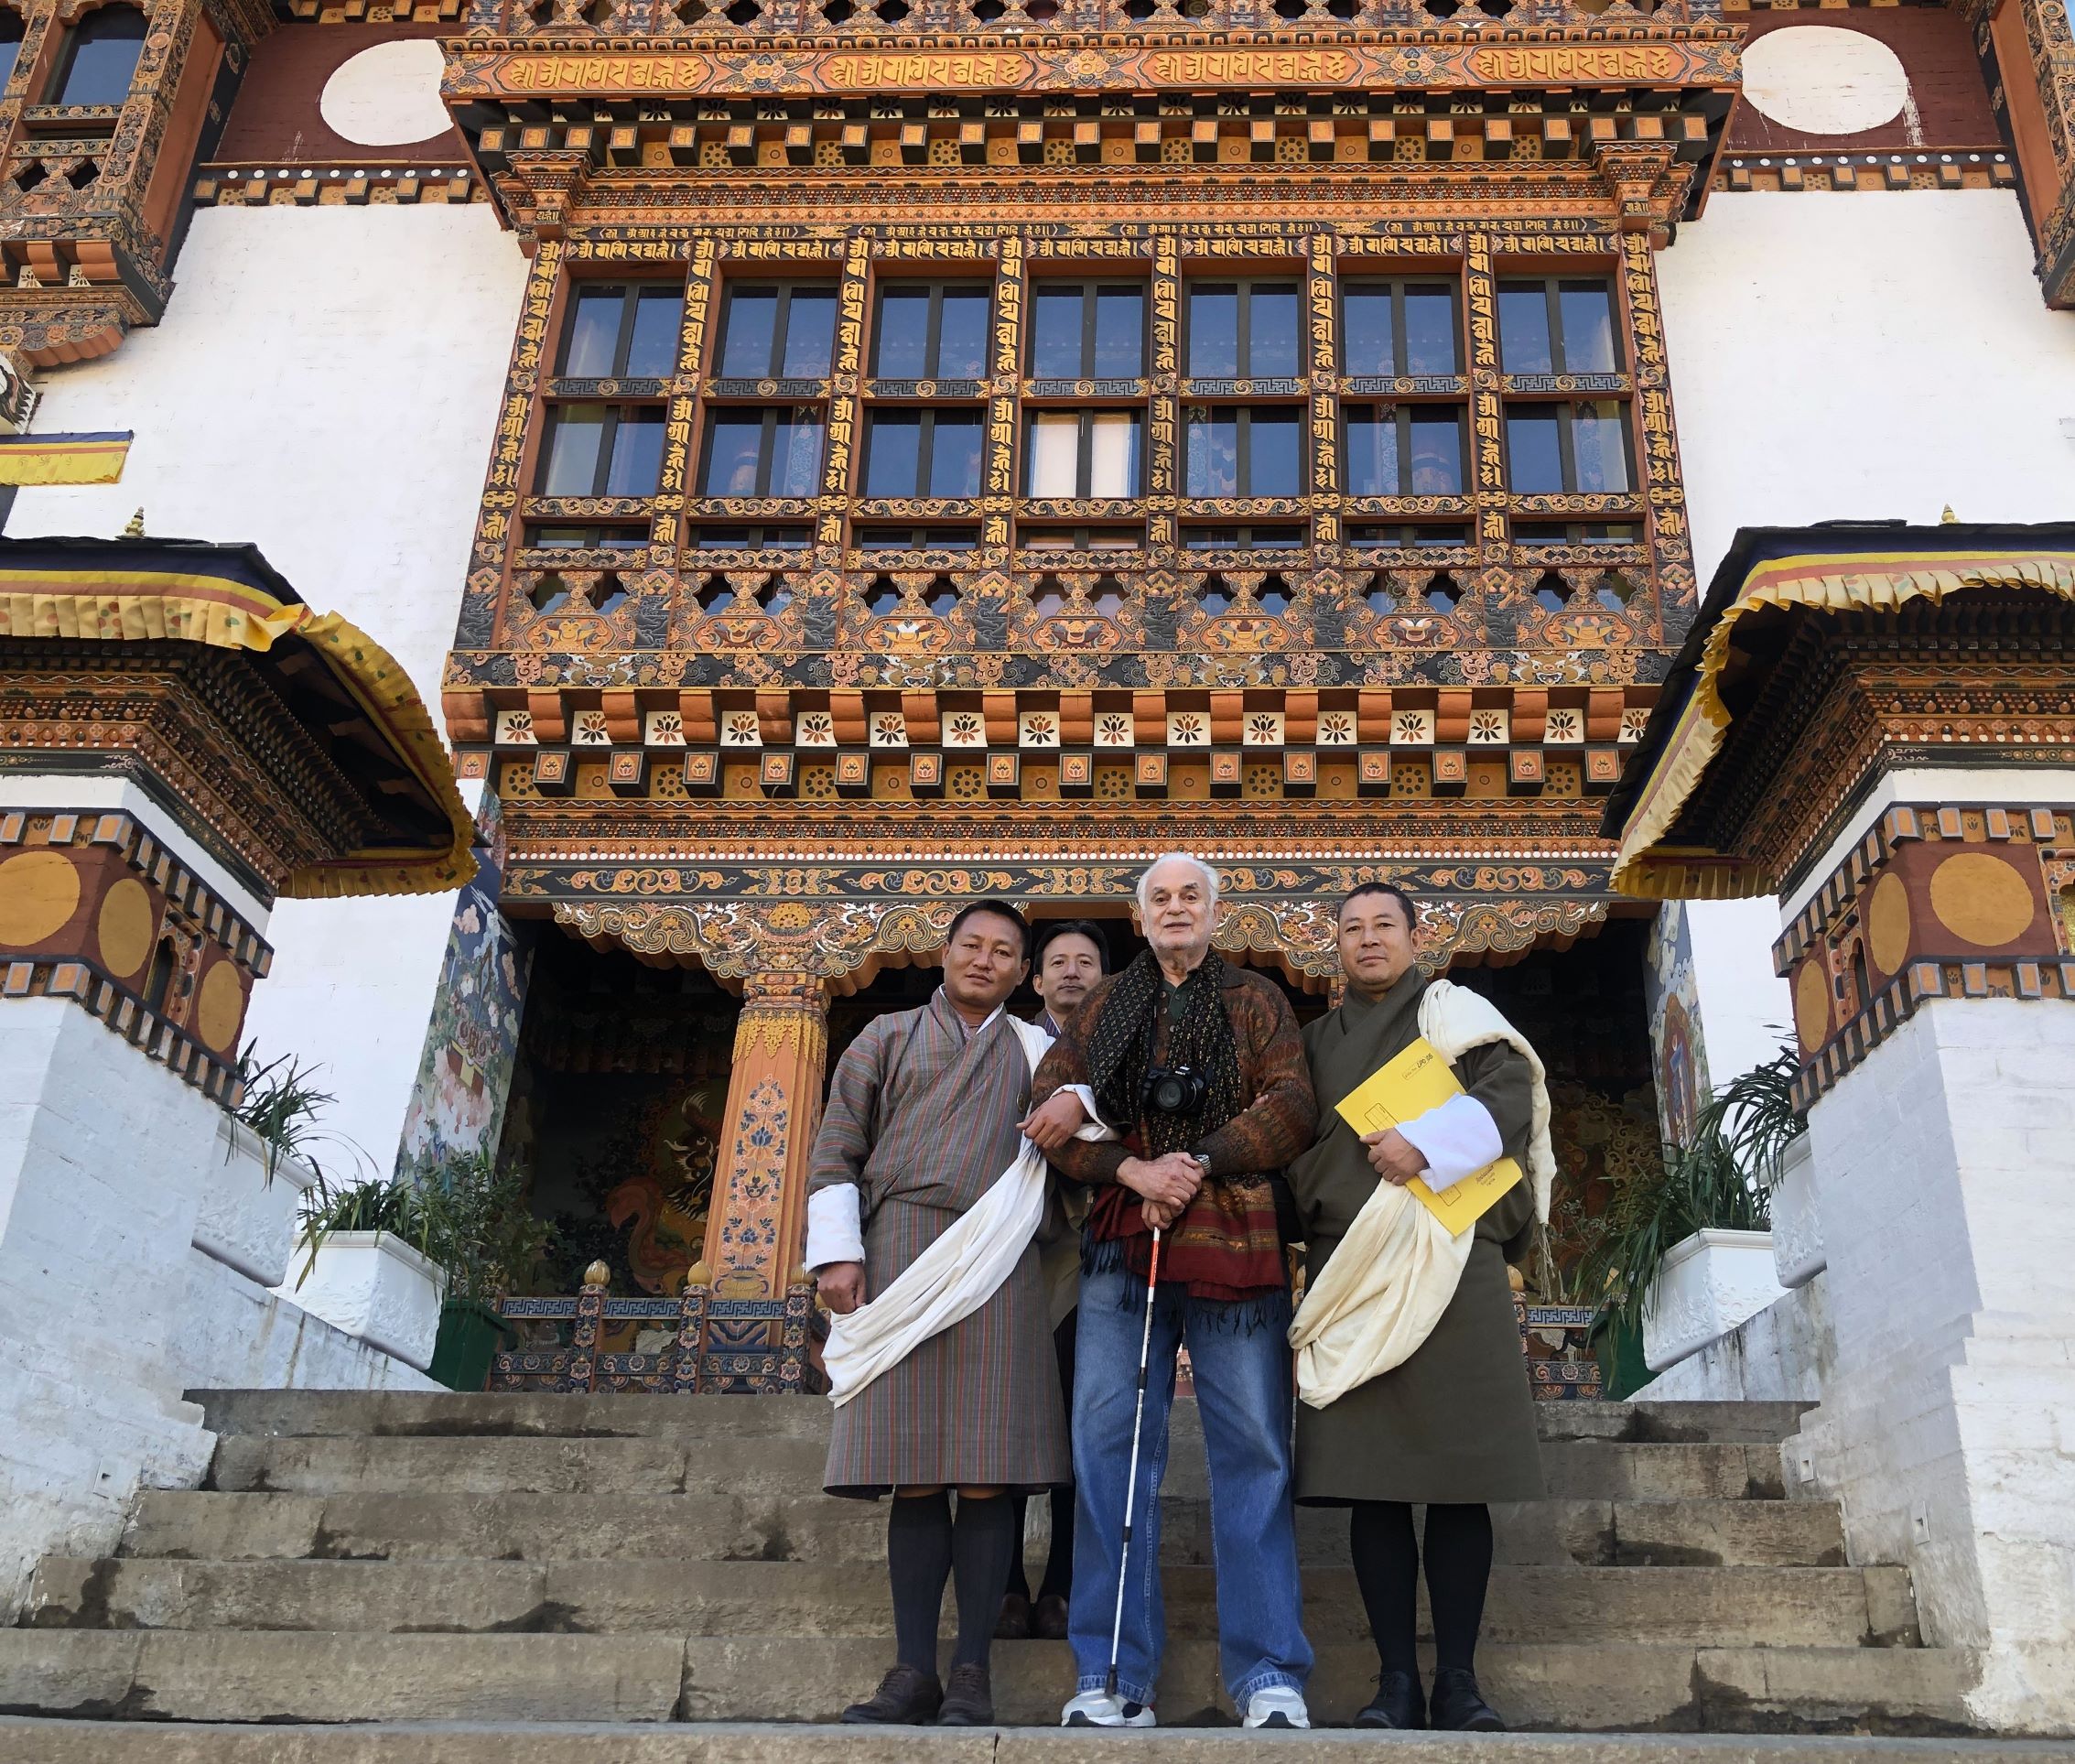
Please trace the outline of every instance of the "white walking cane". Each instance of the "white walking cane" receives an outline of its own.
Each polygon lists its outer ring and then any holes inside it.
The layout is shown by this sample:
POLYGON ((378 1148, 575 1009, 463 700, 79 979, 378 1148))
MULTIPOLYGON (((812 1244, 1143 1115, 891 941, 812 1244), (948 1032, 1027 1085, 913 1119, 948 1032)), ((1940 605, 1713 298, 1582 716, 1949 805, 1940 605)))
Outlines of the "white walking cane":
POLYGON ((1118 1684, 1118 1662, 1129 1551, 1132 1538, 1136 1480, 1147 1385, 1151 1332, 1162 1231, 1154 1228, 1147 1291, 1146 1313, 1142 1333, 1136 1403, 1111 1648, 1105 1693, 1114 1697, 1118 1684))

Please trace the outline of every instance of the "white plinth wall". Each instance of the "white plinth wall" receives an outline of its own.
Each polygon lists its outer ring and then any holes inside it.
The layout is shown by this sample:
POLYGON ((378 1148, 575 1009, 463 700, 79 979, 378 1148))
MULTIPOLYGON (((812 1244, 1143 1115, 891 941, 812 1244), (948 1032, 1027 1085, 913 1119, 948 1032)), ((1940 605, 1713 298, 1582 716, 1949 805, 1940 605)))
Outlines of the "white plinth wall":
POLYGON ((1852 1560, 1909 1564, 1927 1641, 1980 1651, 1983 1676, 1972 1704, 1983 1725, 2005 1731, 2075 1732, 2075 1295, 2066 1253, 2075 1236, 2075 1006, 2062 1001, 1929 1001, 1813 1105, 1808 1117, 1827 1268, 1821 1281, 1835 1347, 1821 1402, 1786 1449, 1789 1479, 1842 1502, 1852 1560))

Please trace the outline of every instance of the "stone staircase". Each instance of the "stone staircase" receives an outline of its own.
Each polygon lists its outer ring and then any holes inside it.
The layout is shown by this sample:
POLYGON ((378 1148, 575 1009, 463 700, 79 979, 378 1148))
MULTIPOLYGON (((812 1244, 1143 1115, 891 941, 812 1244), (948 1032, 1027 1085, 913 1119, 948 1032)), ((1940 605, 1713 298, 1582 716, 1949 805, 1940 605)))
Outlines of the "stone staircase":
MULTIPOLYGON (((890 1655, 882 1509, 819 1494, 827 1405, 811 1399, 493 1396, 251 1391, 201 1394, 218 1445, 206 1488, 144 1496, 115 1558, 43 1562, 19 1628, 0 1631, 0 1759, 368 1760, 718 1759, 807 1763, 839 1746, 847 1764, 1066 1743, 1072 1736, 918 1731, 900 1737, 660 1724, 824 1723, 873 1683, 890 1655), (168 1728, 166 1723, 272 1723, 262 1731, 168 1728)), ((1498 1555, 1479 1666, 1486 1691, 1525 1735, 1500 1741, 1525 1759, 1552 1734, 1964 1736, 1970 1658, 1920 1645, 1905 1569, 1846 1566, 1835 1510, 1784 1498, 1778 1442, 1794 1426, 1797 1405, 1576 1403, 1540 1409, 1548 1500, 1497 1511, 1498 1555)), ((1162 1750, 1215 1750, 1229 1711, 1218 1685, 1205 1478, 1193 1404, 1181 1403, 1163 1510, 1171 1646, 1162 1689, 1162 1750)), ((1336 1512, 1302 1512, 1315 1720, 1345 1724, 1369 1695, 1375 1668, 1336 1512)), ((1072 1683, 1064 1643, 999 1643, 995 1697, 1003 1723, 1049 1726, 1072 1683)), ((1767 1743, 1768 1758, 1814 1755, 1798 1739, 1767 1743)), ((1464 1742, 1408 1736, 1389 1742, 1416 1748, 1464 1742)), ((1296 1745, 1377 1742, 1322 1733, 1296 1745)))

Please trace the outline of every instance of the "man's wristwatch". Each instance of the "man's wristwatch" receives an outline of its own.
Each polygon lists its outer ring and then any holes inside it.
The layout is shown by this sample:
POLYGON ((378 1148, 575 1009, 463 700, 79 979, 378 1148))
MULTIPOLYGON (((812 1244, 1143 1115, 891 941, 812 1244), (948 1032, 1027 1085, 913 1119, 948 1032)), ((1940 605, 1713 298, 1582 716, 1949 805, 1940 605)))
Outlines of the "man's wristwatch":
POLYGON ((1189 1154, 1198 1164, 1202 1172, 1204 1180, 1210 1180, 1213 1172, 1212 1160, 1205 1154, 1200 1152, 1195 1152, 1189 1154))

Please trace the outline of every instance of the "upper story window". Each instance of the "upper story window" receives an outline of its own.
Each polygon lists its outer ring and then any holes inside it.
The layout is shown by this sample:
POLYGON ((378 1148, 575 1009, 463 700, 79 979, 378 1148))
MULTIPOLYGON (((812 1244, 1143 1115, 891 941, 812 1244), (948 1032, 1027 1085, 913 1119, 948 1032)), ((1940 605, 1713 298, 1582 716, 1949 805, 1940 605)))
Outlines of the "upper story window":
POLYGON ((829 374, 836 300, 835 287, 824 283, 730 287, 724 311, 717 375, 732 379, 822 379, 829 374))
POLYGON ((1192 284, 1188 298, 1188 375, 1193 378, 1287 378, 1298 375, 1302 356, 1299 288, 1293 281, 1250 281, 1192 284))
POLYGON ((1135 285, 1043 282, 1036 287, 1032 298, 1029 377, 1043 380, 1138 379, 1144 373, 1144 289, 1135 285))
POLYGON ((1551 279, 1500 282, 1498 295, 1503 371, 1509 374, 1562 374, 1613 373, 1620 371, 1616 340, 1612 289, 1605 280, 1551 279))
POLYGON ((4 88, 15 70, 25 32, 24 22, 19 15, 8 7, 0 7, 0 88, 4 88))
POLYGON ((872 375, 886 380, 979 380, 988 374, 991 288, 986 284, 944 284, 892 282, 880 290, 874 336, 872 375))
POLYGON ((1458 374, 1462 370, 1455 285, 1439 280, 1397 281, 1361 279, 1344 283, 1342 294, 1342 372, 1348 376, 1401 377, 1458 374))
POLYGON ((872 411, 868 425, 863 495, 872 499, 970 499, 979 494, 982 434, 981 412, 977 408, 896 409, 872 411))
POLYGON ((683 288, 677 285, 647 283, 628 285, 579 284, 574 288, 557 370, 560 376, 588 379, 620 378, 668 378, 675 373, 678 334, 683 310, 683 288))
POLYGON ((121 105, 126 101, 145 42, 146 25, 144 15, 127 5, 109 5, 87 15, 67 36, 52 83, 52 104, 70 107, 121 105))
POLYGON ((709 415, 702 457, 699 494, 711 498, 806 498, 818 492, 825 423, 818 405, 794 407, 722 406, 709 415))
POLYGON ((1136 411, 1043 412, 1032 416, 1029 433, 1027 495, 1036 499, 1126 499, 1140 495, 1140 417, 1136 411))
POLYGON ((1572 493, 1625 493, 1632 488, 1624 406, 1618 400, 1509 404, 1506 414, 1509 486, 1515 494, 1572 493))
POLYGON ((538 492, 548 497, 589 497, 646 498, 655 493, 664 441, 664 413, 660 406, 619 406, 592 403, 565 403, 555 407, 549 416, 538 492))
POLYGON ((1280 498, 1303 495, 1306 472, 1302 450, 1301 411, 1293 406, 1219 406, 1191 408, 1188 414, 1185 494, 1193 498, 1280 498))
POLYGON ((1346 493, 1359 498, 1460 494, 1464 487, 1464 434, 1460 408, 1451 406, 1347 404, 1345 407, 1346 493))

